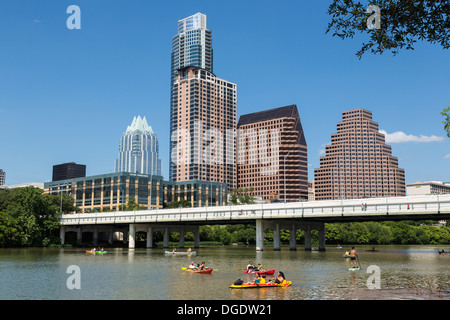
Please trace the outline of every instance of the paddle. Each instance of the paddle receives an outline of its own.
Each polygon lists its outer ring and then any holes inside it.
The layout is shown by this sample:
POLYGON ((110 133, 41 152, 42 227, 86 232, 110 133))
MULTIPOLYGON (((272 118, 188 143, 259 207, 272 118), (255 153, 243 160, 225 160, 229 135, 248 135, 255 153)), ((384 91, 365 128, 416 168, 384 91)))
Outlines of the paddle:
POLYGON ((357 259, 360 269, 362 269, 361 264, 360 264, 358 255, 356 255, 357 259))

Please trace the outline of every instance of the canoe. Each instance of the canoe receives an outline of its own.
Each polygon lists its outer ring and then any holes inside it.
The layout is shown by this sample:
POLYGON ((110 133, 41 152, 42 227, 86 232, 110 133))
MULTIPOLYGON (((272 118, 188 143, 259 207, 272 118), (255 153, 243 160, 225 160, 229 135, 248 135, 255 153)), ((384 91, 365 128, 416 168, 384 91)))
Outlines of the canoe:
POLYGON ((244 270, 244 273, 253 274, 257 274, 257 273, 269 275, 273 275, 275 271, 276 270, 254 270, 249 272, 246 270, 244 270))
POLYGON ((87 250, 86 253, 93 254, 105 254, 108 252, 106 251, 99 251, 87 250))
POLYGON ((440 255, 450 255, 450 252, 439 252, 440 255))
POLYGON ((234 284, 229 286, 229 288, 236 289, 258 289, 262 288, 281 287, 287 287, 291 285, 292 283, 292 281, 286 281, 285 284, 277 284, 273 283, 263 284, 250 284, 234 285, 234 284))
POLYGON ((170 254, 183 255, 187 255, 196 254, 196 251, 186 252, 179 252, 165 251, 165 254, 170 254))
POLYGON ((201 270, 195 270, 187 269, 188 272, 197 273, 205 274, 209 274, 212 273, 213 269, 211 268, 207 268, 209 269, 201 270))

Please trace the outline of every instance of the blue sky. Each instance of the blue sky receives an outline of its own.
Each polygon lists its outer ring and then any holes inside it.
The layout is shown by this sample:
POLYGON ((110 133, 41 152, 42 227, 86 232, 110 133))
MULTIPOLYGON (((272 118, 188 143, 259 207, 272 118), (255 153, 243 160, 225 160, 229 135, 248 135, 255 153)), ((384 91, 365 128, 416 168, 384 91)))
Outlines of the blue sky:
POLYGON ((327 9, 332 0, 310 1, 287 0, 279 1, 230 1, 80 0, 30 0, 12 1, 0 0, 0 169, 6 170, 6 184, 51 181, 52 165, 72 161, 87 165, 87 176, 113 172, 121 134, 137 115, 145 116, 158 136, 164 176, 168 179, 169 143, 169 94, 171 39, 176 34, 178 20, 198 12, 206 13, 209 27, 213 32, 214 72, 219 77, 238 84, 238 115, 293 104, 298 106, 308 145, 309 179, 313 179, 313 168, 318 167, 321 151, 330 140, 343 111, 361 107, 373 111, 373 118, 388 135, 394 156, 399 157, 399 166, 405 169, 407 182, 431 180, 450 181, 450 140, 445 134, 440 113, 450 102, 450 51, 427 43, 419 43, 414 51, 402 51, 396 56, 386 53, 382 55, 365 54, 361 61, 354 54, 367 39, 363 36, 342 40, 325 33, 329 18, 327 9), (81 30, 68 30, 66 8, 73 3, 81 8, 81 30))

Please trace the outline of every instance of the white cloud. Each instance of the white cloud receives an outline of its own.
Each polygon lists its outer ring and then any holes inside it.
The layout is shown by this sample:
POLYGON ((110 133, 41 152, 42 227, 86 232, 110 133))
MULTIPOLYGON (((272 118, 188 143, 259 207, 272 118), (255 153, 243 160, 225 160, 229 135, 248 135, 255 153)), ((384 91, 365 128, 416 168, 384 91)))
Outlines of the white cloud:
POLYGON ((42 21, 38 19, 34 19, 33 22, 35 23, 39 23, 42 21))
POLYGON ((450 154, 448 154, 444 156, 444 159, 450 159, 450 154))
POLYGON ((387 144, 388 143, 394 143, 415 142, 422 143, 443 141, 445 137, 435 136, 436 135, 429 136, 421 135, 417 136, 409 134, 407 134, 401 131, 398 131, 390 134, 388 133, 384 130, 380 130, 380 133, 384 134, 386 139, 387 144))
POLYGON ((321 144, 321 149, 319 149, 318 155, 320 156, 324 156, 326 153, 326 149, 325 149, 327 144, 321 144))

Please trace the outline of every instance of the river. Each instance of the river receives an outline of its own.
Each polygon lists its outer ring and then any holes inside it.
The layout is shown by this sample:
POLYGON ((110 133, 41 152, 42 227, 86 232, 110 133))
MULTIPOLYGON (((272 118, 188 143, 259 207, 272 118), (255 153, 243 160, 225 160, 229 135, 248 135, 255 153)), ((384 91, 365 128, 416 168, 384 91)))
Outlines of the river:
POLYGON ((436 252, 443 246, 377 246, 375 252, 367 251, 373 246, 357 246, 358 254, 362 270, 349 272, 350 260, 342 257, 345 250, 328 245, 326 252, 306 252, 300 248, 294 252, 283 246, 281 251, 274 251, 268 247, 264 252, 256 252, 254 247, 200 247, 193 257, 165 255, 163 249, 139 249, 131 250, 119 248, 109 249, 107 254, 97 255, 86 254, 85 249, 78 248, 62 249, 34 248, 0 249, 0 299, 5 300, 142 300, 278 300, 321 299, 450 299, 450 255, 442 256, 436 252), (250 260, 266 268, 284 272, 287 279, 292 281, 292 286, 285 288, 272 288, 252 290, 240 290, 227 288, 238 278, 249 282, 254 276, 244 274, 239 268, 244 268, 250 260), (214 268, 213 274, 194 274, 181 270, 191 262, 199 263, 205 261, 206 265, 214 268), (80 284, 79 288, 68 289, 68 279, 78 274, 78 278, 70 283, 80 284), (379 279, 379 289, 369 289, 367 284, 377 284, 375 276, 379 279), (70 266, 79 267, 78 271, 71 271, 70 266), (368 268, 375 270, 368 274, 368 268))

